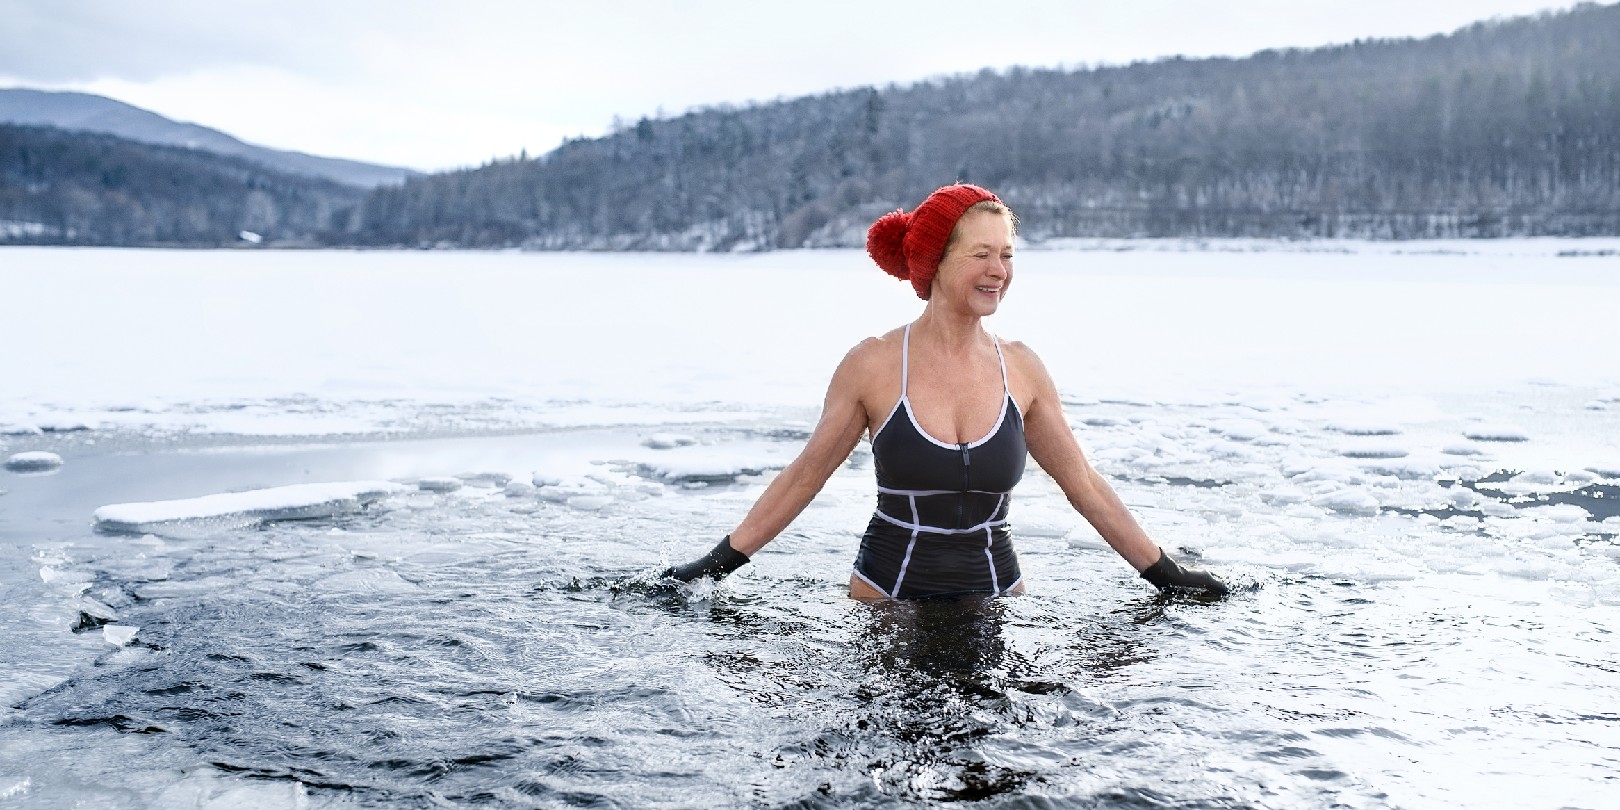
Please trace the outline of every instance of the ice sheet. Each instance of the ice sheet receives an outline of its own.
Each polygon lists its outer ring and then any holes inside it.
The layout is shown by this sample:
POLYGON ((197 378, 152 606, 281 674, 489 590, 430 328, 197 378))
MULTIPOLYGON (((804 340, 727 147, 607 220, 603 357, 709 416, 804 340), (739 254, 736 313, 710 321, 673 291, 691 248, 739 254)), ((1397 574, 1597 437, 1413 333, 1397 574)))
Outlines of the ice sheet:
POLYGON ((383 481, 359 481, 293 485, 233 493, 221 493, 194 498, 151 502, 113 504, 97 508, 92 516, 97 528, 103 531, 126 533, 160 532, 181 525, 203 523, 214 525, 248 525, 268 521, 324 517, 356 511, 365 505, 406 489, 399 484, 383 481))

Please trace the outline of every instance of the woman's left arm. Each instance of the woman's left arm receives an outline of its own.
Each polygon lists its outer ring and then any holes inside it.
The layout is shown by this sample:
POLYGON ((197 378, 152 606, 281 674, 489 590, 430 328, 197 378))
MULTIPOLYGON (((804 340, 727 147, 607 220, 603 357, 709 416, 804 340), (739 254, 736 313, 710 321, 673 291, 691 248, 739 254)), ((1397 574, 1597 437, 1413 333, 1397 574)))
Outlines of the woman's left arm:
POLYGON ((1012 344, 1015 362, 1030 398, 1023 411, 1026 441, 1031 457, 1053 478, 1072 505, 1128 564, 1161 590, 1184 590, 1218 595, 1226 593, 1226 586, 1217 578, 1199 569, 1182 567, 1150 538, 1109 483, 1100 475, 1085 456, 1063 412, 1054 381, 1034 352, 1021 344, 1012 344))

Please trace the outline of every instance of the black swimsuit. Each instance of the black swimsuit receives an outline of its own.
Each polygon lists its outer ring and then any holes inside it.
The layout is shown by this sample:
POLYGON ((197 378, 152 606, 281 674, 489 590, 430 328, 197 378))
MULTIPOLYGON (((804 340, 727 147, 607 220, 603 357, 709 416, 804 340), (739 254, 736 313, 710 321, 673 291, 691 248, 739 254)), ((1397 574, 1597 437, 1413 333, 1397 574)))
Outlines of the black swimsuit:
POLYGON ((878 486, 877 508, 862 540, 855 564, 855 575, 888 598, 914 598, 974 593, 1004 594, 1013 590, 1022 579, 1011 542, 1007 519, 1011 490, 1022 477, 1027 456, 1021 413, 1007 386, 1005 360, 996 341, 1005 391, 1001 413, 988 435, 976 441, 957 444, 942 442, 927 434, 917 422, 905 389, 909 366, 909 324, 902 347, 902 391, 897 405, 871 439, 878 486))

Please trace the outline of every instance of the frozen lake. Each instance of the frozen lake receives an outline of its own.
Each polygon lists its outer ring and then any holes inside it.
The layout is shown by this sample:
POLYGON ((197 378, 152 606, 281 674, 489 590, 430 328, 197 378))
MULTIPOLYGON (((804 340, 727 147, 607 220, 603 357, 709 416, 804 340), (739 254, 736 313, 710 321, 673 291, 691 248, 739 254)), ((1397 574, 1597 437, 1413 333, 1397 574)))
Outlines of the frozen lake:
POLYGON ((1620 444, 1620 239, 1469 243, 1090 242, 1024 251, 994 332, 1033 345, 1055 375, 1080 441, 1163 546, 1184 549, 1240 586, 1219 604, 1160 599, 1105 547, 1042 474, 1025 477, 1010 515, 1031 595, 979 604, 860 605, 842 596, 874 487, 864 446, 791 530, 718 590, 650 593, 645 574, 712 546, 804 440, 830 372, 851 344, 916 317, 921 303, 857 251, 700 255, 4 249, 0 255, 6 334, 0 374, 0 477, 0 802, 29 806, 658 806, 885 807, 954 800, 997 806, 1356 807, 1606 807, 1620 784, 1620 444))

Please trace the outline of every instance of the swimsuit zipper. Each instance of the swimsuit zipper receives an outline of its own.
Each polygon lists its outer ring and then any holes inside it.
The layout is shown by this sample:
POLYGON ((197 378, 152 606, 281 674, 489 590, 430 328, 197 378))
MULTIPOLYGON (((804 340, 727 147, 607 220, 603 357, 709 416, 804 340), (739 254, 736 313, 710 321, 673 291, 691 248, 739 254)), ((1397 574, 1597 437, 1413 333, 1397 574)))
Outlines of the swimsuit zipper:
POLYGON ((962 454, 963 470, 962 492, 959 496, 958 507, 957 528, 962 528, 965 505, 970 487, 970 473, 971 459, 968 443, 960 443, 958 447, 962 454))

